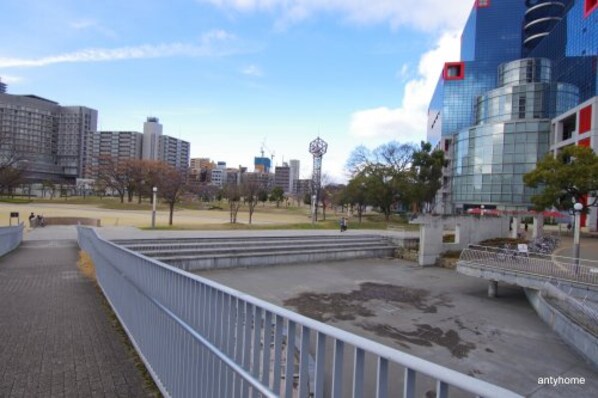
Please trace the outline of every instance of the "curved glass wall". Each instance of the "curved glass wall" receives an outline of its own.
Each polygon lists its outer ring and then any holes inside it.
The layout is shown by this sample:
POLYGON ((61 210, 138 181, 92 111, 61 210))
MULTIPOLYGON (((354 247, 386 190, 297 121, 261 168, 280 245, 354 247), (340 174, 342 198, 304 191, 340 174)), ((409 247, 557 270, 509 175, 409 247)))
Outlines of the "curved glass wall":
POLYGON ((477 98, 475 108, 475 124, 533 119, 551 118, 576 105, 579 100, 579 92, 577 88, 569 84, 551 82, 552 76, 551 60, 543 58, 528 58, 501 64, 498 69, 498 76, 499 88, 492 90, 477 98))
POLYGON ((545 58, 527 58, 501 64, 498 68, 498 87, 517 85, 535 82, 545 82, 547 83, 552 81, 552 65, 550 60, 545 58))
POLYGON ((573 85, 562 83, 532 83, 516 86, 508 86, 493 90, 482 96, 478 97, 476 104, 476 124, 481 124, 505 121, 512 121, 526 119, 534 119, 551 118, 577 105, 579 100, 579 90, 573 85))
POLYGON ((531 205, 531 196, 539 191, 526 187, 523 182, 523 175, 535 168, 537 162, 549 151, 550 120, 528 121, 499 123, 477 126, 463 130, 457 134, 455 145, 455 159, 453 169, 453 182, 452 193, 454 202, 464 204, 493 204, 503 208, 525 208, 531 205))
POLYGON ((574 85, 552 82, 551 61, 547 59, 538 58, 519 60, 500 65, 498 72, 501 86, 477 98, 476 107, 476 125, 460 131, 455 138, 452 189, 453 203, 466 205, 491 204, 504 208, 525 208, 531 205, 531 197, 539 191, 524 186, 523 175, 535 168, 538 161, 549 151, 550 119, 556 115, 576 105, 579 99, 579 91, 574 85))

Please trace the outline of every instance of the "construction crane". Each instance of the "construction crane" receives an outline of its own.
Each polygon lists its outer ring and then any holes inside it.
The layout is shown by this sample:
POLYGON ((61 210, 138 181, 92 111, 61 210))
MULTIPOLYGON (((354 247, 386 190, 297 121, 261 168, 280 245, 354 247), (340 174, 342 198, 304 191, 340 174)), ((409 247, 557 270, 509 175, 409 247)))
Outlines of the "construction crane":
POLYGON ((266 144, 266 142, 265 138, 262 142, 260 150, 261 155, 262 159, 264 156, 266 151, 268 151, 270 153, 270 157, 272 161, 274 164, 275 152, 269 148, 266 144))

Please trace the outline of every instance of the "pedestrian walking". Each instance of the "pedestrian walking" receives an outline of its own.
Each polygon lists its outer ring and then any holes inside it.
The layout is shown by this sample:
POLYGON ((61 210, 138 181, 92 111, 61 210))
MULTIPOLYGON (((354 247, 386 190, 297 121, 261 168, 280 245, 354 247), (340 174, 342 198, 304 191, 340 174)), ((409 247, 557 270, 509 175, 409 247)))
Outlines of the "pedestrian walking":
POLYGON ((29 219, 29 222, 30 228, 34 228, 35 225, 34 225, 36 217, 34 213, 35 212, 31 212, 31 213, 28 219, 29 219))
POLYGON ((343 232, 347 230, 347 219, 344 217, 342 217, 339 223, 340 223, 340 232, 343 232))

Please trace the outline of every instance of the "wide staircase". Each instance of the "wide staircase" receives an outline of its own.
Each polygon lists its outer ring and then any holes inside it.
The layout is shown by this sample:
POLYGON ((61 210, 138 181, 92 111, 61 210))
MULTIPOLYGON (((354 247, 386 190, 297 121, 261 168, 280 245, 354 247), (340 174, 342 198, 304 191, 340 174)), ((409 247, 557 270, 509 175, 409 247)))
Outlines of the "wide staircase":
POLYGON ((377 235, 340 235, 331 235, 282 236, 278 237, 268 236, 167 239, 114 240, 114 243, 144 255, 184 270, 191 271, 211 269, 260 266, 342 260, 359 258, 386 257, 393 257, 397 246, 385 237, 377 235))

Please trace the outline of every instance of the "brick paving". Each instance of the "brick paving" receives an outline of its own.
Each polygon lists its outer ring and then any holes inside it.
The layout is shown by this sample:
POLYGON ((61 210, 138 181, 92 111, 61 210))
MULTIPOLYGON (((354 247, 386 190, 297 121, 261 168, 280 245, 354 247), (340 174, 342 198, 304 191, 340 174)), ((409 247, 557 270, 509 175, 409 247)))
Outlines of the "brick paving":
POLYGON ((19 248, 0 259, 0 397, 141 397, 152 396, 144 387, 144 382, 124 344, 121 335, 115 330, 102 303, 102 298, 94 282, 83 276, 77 267, 78 247, 75 241, 68 240, 56 241, 25 241, 19 248))

